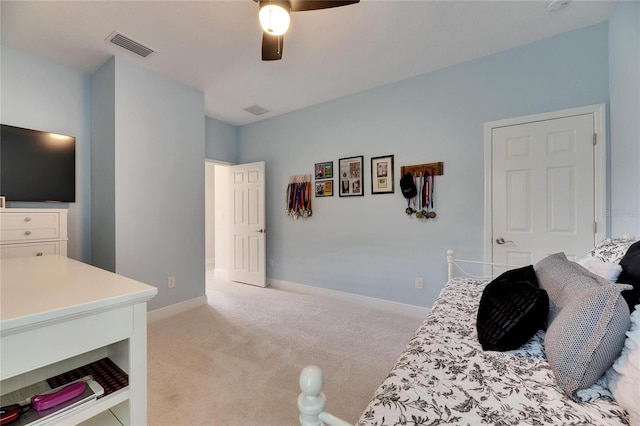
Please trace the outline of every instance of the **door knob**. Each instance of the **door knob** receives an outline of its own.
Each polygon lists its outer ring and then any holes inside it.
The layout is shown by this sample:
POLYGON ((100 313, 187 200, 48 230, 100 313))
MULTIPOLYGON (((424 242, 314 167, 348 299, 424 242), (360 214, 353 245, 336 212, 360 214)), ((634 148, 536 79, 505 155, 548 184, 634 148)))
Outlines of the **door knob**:
POLYGON ((500 245, 507 243, 514 243, 514 241, 506 240, 503 239, 505 238, 499 237, 496 239, 496 243, 500 245))
POLYGON ((255 232, 264 233, 267 231, 264 229, 260 229, 255 232))

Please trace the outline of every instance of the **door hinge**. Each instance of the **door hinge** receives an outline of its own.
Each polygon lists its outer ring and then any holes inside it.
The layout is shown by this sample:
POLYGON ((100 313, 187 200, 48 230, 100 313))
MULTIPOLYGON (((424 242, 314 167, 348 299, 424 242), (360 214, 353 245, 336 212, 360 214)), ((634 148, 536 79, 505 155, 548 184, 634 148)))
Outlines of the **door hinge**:
POLYGON ((593 223, 593 232, 594 234, 597 233, 597 223, 595 220, 593 223))
POLYGON ((597 143, 597 135, 595 132, 593 135, 593 145, 596 145, 597 143))

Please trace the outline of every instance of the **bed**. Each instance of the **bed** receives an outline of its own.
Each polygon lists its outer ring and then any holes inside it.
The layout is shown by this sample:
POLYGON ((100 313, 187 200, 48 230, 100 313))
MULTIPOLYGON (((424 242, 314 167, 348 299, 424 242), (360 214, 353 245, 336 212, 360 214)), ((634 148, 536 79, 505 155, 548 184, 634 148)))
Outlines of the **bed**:
MULTIPOLYGON (((448 251, 449 279, 427 317, 408 344, 385 380, 379 387, 357 423, 358 426, 407 425, 594 425, 611 426, 636 424, 637 417, 631 421, 629 413, 616 400, 609 389, 607 376, 611 368, 590 387, 571 393, 565 392, 566 387, 552 369, 545 353, 545 335, 552 332, 551 322, 546 330, 540 329, 524 344, 515 349, 502 351, 483 350, 476 327, 479 302, 491 279, 452 277, 453 271, 463 263, 482 263, 458 260, 448 251)), ((298 399, 302 426, 327 424, 337 426, 349 424, 324 411, 325 397, 322 392, 323 374, 319 367, 309 366, 302 371, 300 378, 301 393, 298 399)), ((627 382, 626 396, 618 398, 640 407, 640 389, 637 381, 627 382)), ((625 335, 623 355, 635 349, 634 359, 640 361, 640 352, 631 339, 629 330, 625 335)), ((607 257, 611 255, 611 246, 605 249, 607 257)), ((640 311, 630 318, 640 319, 640 311)), ((637 325, 622 325, 630 330, 637 325)))

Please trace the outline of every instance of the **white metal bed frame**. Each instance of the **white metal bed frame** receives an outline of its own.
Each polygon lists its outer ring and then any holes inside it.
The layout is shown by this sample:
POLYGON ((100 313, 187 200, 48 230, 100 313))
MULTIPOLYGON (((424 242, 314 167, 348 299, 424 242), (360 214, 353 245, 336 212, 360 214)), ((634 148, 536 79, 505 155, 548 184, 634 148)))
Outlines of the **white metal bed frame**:
MULTIPOLYGON (((300 414, 299 419, 301 426, 352 426, 351 424, 325 411, 326 397, 322 391, 324 383, 324 376, 322 370, 317 366, 311 365, 304 368, 300 375, 299 384, 301 392, 298 398, 298 406, 300 414)), ((467 264, 482 265, 487 267, 514 268, 518 266, 460 259, 454 258, 454 250, 448 249, 447 254, 448 281, 454 277, 454 270, 456 269, 466 276, 478 279, 488 279, 492 278, 492 273, 488 276, 476 276, 465 271, 459 264, 467 264)))
POLYGON ((474 275, 468 272, 461 267, 460 264, 468 264, 481 265, 485 267, 485 271, 489 268, 497 267, 498 268, 507 268, 500 271, 501 273, 509 269, 518 268, 519 266, 515 265, 505 264, 459 259, 454 258, 454 251, 450 248, 447 252, 447 262, 448 270, 447 279, 450 280, 454 278, 454 268, 458 270, 468 277, 478 279, 490 279, 494 278, 496 274, 494 270, 491 273, 480 276, 474 275))

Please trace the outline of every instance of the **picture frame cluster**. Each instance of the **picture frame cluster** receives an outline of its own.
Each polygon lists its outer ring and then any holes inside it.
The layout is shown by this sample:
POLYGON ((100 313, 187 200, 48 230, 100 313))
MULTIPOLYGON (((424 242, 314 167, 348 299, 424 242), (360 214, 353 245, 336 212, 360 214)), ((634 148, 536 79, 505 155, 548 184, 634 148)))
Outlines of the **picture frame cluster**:
MULTIPOLYGON (((365 191, 364 166, 364 156, 345 157, 338 160, 337 181, 337 192, 340 197, 353 197, 364 196, 365 191)), ((394 173, 394 155, 385 155, 371 158, 370 180, 371 184, 371 194, 391 194, 395 192, 394 173)), ((333 196, 334 190, 333 180, 334 174, 334 165, 332 160, 315 164, 314 170, 315 182, 315 197, 326 197, 333 196)))

